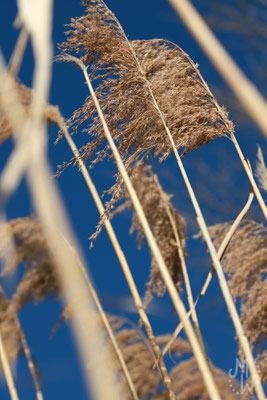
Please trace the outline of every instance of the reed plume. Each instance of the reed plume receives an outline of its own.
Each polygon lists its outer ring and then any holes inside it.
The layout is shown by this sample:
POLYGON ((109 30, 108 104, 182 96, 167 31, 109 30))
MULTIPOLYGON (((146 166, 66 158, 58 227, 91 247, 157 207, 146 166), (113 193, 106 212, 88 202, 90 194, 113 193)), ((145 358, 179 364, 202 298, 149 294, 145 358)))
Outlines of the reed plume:
MULTIPOLYGON (((147 86, 148 82, 159 105, 167 125, 170 129, 176 148, 183 149, 183 155, 218 137, 226 136, 229 129, 233 131, 233 126, 228 119, 226 111, 215 106, 211 95, 199 77, 196 66, 185 52, 174 44, 163 40, 128 41, 116 18, 101 0, 83 0, 86 14, 82 17, 71 19, 66 41, 59 46, 63 54, 59 59, 67 61, 67 54, 79 57, 88 68, 90 79, 96 83, 95 91, 116 145, 130 175, 141 165, 146 163, 150 154, 163 160, 172 153, 172 147, 167 137, 162 120, 152 101, 150 92, 147 86), (143 69, 141 74, 139 65, 143 69), (227 127, 224 121, 228 121, 227 127)), ((91 96, 89 96, 81 107, 75 111, 68 124, 72 129, 72 134, 76 133, 81 126, 91 139, 79 150, 84 161, 90 160, 90 167, 99 162, 113 157, 107 144, 91 96)), ((117 175, 117 183, 108 191, 112 196, 108 211, 120 197, 123 185, 121 178, 117 175)), ((66 167, 77 162, 74 158, 68 162, 64 163, 58 171, 59 175, 66 167)))
MULTIPOLYGON (((140 400, 149 398, 154 400, 164 400, 169 398, 167 394, 161 387, 161 378, 158 370, 153 369, 154 361, 155 361, 151 347, 141 330, 132 325, 127 319, 113 315, 109 315, 109 320, 131 376, 137 393, 140 400)), ((184 357, 191 356, 192 351, 189 343, 181 338, 177 338, 172 344, 169 352, 175 360, 176 364, 171 370, 171 377, 175 391, 176 399, 183 400, 187 400, 193 397, 205 400, 209 398, 206 391, 200 374, 198 370, 197 364, 194 357, 184 361, 184 357)), ((215 377, 216 382, 224 399, 229 400, 238 400, 241 398, 234 395, 228 383, 228 376, 220 369, 212 367, 215 377)), ((170 335, 160 335, 156 337, 157 342, 161 348, 168 343, 170 339, 170 335)), ((130 400, 131 396, 124 381, 124 377, 121 373, 119 363, 117 365, 124 388, 124 400, 130 400)), ((71 310, 65 309, 62 315, 67 321, 71 318, 71 310)), ((237 389, 237 384, 233 379, 232 387, 237 389)))
MULTIPOLYGON (((183 361, 171 369, 171 378, 174 384, 174 388, 176 396, 176 400, 187 400, 191 399, 204 400, 209 400, 209 396, 207 393, 200 376, 195 359, 191 358, 187 360, 183 361)), ((237 382, 233 379, 229 384, 229 376, 222 370, 211 365, 211 367, 214 377, 216 383, 223 400, 241 400, 241 396, 239 392, 240 389, 237 382)), ((167 393, 163 392, 153 397, 153 400, 168 400, 167 393)))
MULTIPOLYGON (((26 266, 25 270, 13 296, 12 303, 15 309, 20 309, 27 303, 35 301, 43 301, 47 295, 52 293, 57 297, 61 291, 60 285, 55 270, 52 252, 49 248, 46 238, 38 218, 34 217, 25 217, 23 218, 17 218, 9 221, 8 224, 14 243, 16 252, 13 259, 6 263, 4 267, 4 274, 11 274, 17 269, 22 262, 26 266)), ((1 228, 0 233, 1 236, 1 228)))
MULTIPOLYGON (((12 79, 13 85, 13 89, 16 93, 18 97, 20 104, 27 115, 29 115, 33 101, 34 95, 34 91, 23 84, 17 81, 10 75, 10 79, 12 79)), ((14 131, 10 123, 10 119, 5 109, 2 109, 1 104, 1 96, 6 96, 9 94, 0 90, 0 144, 12 137, 14 135, 14 131)), ((44 108, 43 116, 49 123, 53 124, 57 124, 60 120, 61 116, 58 107, 48 104, 44 108)), ((12 99, 11 103, 8 108, 13 115, 16 114, 17 110, 16 104, 12 104, 12 99)))
MULTIPOLYGON (((10 302, 6 297, 1 287, 0 288, 0 328, 1 336, 6 352, 9 362, 16 360, 21 350, 20 336, 13 314, 9 311, 10 302)), ((0 370, 2 370, 1 360, 0 362, 0 370)))
MULTIPOLYGON (((126 363, 133 380, 140 399, 150 398, 154 400, 167 400, 168 396, 166 392, 161 389, 158 371, 153 370, 154 359, 150 348, 141 331, 133 327, 126 327, 121 324, 119 318, 112 315, 113 321, 112 326, 116 334, 116 338, 124 356, 126 363), (116 328, 113 323, 117 324, 116 328)), ((187 400, 193 398, 204 400, 209 399, 199 371, 197 365, 196 361, 191 355, 192 350, 188 342, 178 337, 172 344, 170 349, 170 353, 175 359, 176 365, 172 368, 170 373, 176 397, 176 400, 187 400)), ((229 385, 229 376, 220 369, 211 365, 212 370, 221 395, 224 400, 241 400, 241 397, 233 392, 238 390, 238 386, 236 380, 231 380, 231 385, 229 385)), ((160 346, 164 346, 170 340, 170 335, 159 335, 156 340, 160 346)), ((130 399, 129 395, 126 391, 125 396, 126 400, 130 399)), ((126 319, 123 324, 127 323, 126 319)))
MULTIPOLYGON (((149 224, 160 250, 171 276, 177 288, 181 290, 181 285, 183 280, 181 268, 181 261, 177 249, 174 232, 166 209, 168 207, 173 217, 184 254, 186 253, 185 242, 186 244, 185 221, 172 205, 170 200, 172 196, 163 191, 156 175, 153 175, 151 170, 147 167, 137 169, 132 178, 132 182, 149 224)), ((155 258, 151 255, 150 279, 147 285, 147 289, 145 295, 145 305, 152 299, 152 294, 155 293, 159 296, 163 296, 166 290, 166 286, 160 272, 155 258)), ((137 240, 140 248, 143 245, 144 233, 137 216, 133 211, 132 224, 130 230, 131 235, 135 230, 137 233, 137 240)), ((116 214, 126 209, 133 209, 132 203, 126 193, 126 200, 117 209, 112 215, 116 214)))
MULTIPOLYGON (((254 349, 255 353, 259 355, 259 359, 262 359, 262 355, 264 351, 264 343, 267 337, 267 288, 266 284, 267 246, 267 228, 263 225, 252 220, 246 219, 240 226, 234 235, 231 241, 222 261, 224 269, 228 277, 229 286, 232 294, 235 299, 240 299, 241 303, 240 309, 241 315, 241 320, 245 333, 254 349)), ((227 222, 222 224, 217 224, 209 228, 210 233, 214 241, 216 247, 220 245, 221 240, 231 224, 227 222)), ((240 348, 240 358, 245 358, 240 348)), ((262 375, 266 375, 266 371, 261 371, 262 375)), ((262 363, 266 369, 266 364, 262 363)))

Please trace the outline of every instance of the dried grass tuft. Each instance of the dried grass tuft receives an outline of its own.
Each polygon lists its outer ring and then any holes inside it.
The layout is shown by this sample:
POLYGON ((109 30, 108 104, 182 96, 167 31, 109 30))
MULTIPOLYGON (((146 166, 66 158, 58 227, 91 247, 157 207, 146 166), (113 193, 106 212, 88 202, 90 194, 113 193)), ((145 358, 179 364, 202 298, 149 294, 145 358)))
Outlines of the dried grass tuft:
MULTIPOLYGON (((95 82, 95 92, 116 145, 130 175, 143 163, 146 163, 150 154, 163 160, 173 152, 159 113, 154 106, 147 84, 148 82, 160 107, 167 125, 170 129, 177 149, 183 148, 185 154, 218 137, 225 136, 233 126, 229 121, 225 110, 218 111, 212 96, 201 79, 197 67, 186 53, 176 45, 163 40, 149 40, 129 42, 115 17, 101 0, 84 0, 85 15, 71 20, 67 34, 67 40, 59 46, 61 51, 79 57, 88 68, 91 80, 95 82)), ((68 124, 72 129, 72 134, 76 133, 81 126, 91 139, 80 150, 82 161, 90 160, 91 168, 95 163, 114 158, 108 147, 91 95, 85 101, 84 105, 75 111, 68 124)), ((123 184, 121 178, 117 175, 117 183, 108 192, 113 196, 108 211, 119 198, 123 184)), ((78 162, 74 158, 68 162, 64 163, 58 171, 58 176, 65 168, 78 162)))
MULTIPOLYGON (((186 240, 185 227, 186 229, 185 221, 172 205, 170 200, 172 196, 163 191, 156 175, 152 175, 150 169, 146 167, 138 169, 132 178, 132 182, 145 214, 153 234, 172 278, 177 288, 181 290, 181 285, 183 280, 181 268, 181 261, 179 257, 175 237, 169 217, 166 208, 168 208, 173 217, 181 243, 183 253, 186 254, 186 240)), ((145 296, 145 305, 152 299, 152 294, 155 293, 159 296, 163 296, 166 290, 166 286, 155 259, 152 255, 150 274, 150 279, 147 284, 147 288, 145 296)), ((143 244, 144 232, 135 211, 132 218, 132 224, 130 230, 130 234, 137 230, 137 240, 140 248, 143 244)), ((132 203, 127 196, 125 202, 117 208, 113 215, 126 209, 133 209, 132 203)))
MULTIPOLYGON (((251 343, 254 347, 256 354, 262 351, 261 347, 267 339, 267 288, 266 284, 267 262, 267 228, 263 225, 252 220, 244 220, 234 235, 222 261, 224 269, 228 276, 229 280, 229 285, 233 298, 241 300, 241 321, 246 335, 251 343)), ((222 239, 232 223, 225 223, 223 224, 218 224, 209 228, 209 231, 217 248, 220 244, 222 239)), ((243 355, 240 349, 240 355, 243 359, 243 355)))
MULTIPOLYGON (((15 360, 20 352, 21 351, 20 336, 14 316, 13 312, 10 312, 9 308, 10 304, 9 300, 6 298, 1 287, 0 288, 0 329, 1 335, 7 356, 9 361, 11 362, 15 360)), ((2 370, 1 360, 0 362, 0 370, 2 370)))
MULTIPOLYGON (((130 329, 124 327, 123 329, 117 330, 113 328, 116 332, 116 339, 121 351, 133 381, 138 397, 141 399, 147 398, 156 394, 160 390, 161 378, 160 374, 158 370, 153 369, 154 361, 155 361, 153 353, 149 343, 144 337, 141 331, 132 327, 130 329)), ((180 357, 188 353, 191 353, 191 348, 189 343, 179 338, 174 342, 172 347, 170 350, 175 357, 180 357)), ((170 340, 170 335, 157 336, 156 340, 159 346, 163 346, 170 340)), ((124 383, 125 391, 125 400, 130 400, 131 398, 130 394, 125 384, 124 383)), ((124 379, 123 374, 120 379, 124 379)))
MULTIPOLYGON (((170 375, 173 382, 174 389, 176 396, 176 400, 183 400, 194 399, 209 400, 210 398, 202 381, 197 364, 194 358, 189 359, 181 362, 172 369, 170 375)), ((212 370, 215 381, 223 400, 241 400, 241 396, 237 394, 240 389, 236 381, 232 380, 229 385, 229 376, 225 372, 220 369, 210 365, 212 370)), ((168 400, 167 393, 163 392, 153 398, 153 400, 168 400)))
MULTIPOLYGON (((160 383, 160 376, 157 370, 153 370, 154 359, 153 354, 141 331, 132 327, 130 329, 119 326, 119 330, 114 329, 116 332, 116 339, 120 347, 137 392, 140 399, 152 398, 154 400, 167 400, 168 396, 166 392, 162 390, 160 383)), ((171 370, 170 375, 177 400, 187 400, 193 398, 208 400, 209 396, 204 385, 195 358, 183 359, 192 353, 191 347, 188 342, 180 338, 175 340, 170 349, 170 353, 175 358, 177 363, 171 370)), ((232 379, 229 386, 229 376, 221 370, 211 365, 215 380, 223 399, 228 400, 241 400, 241 397, 233 393, 233 389, 238 390, 237 382, 232 379)), ((170 335, 159 335, 156 339, 159 346, 161 347, 169 343, 170 335)), ((129 392, 125 391, 125 400, 131 399, 129 392)), ((116 325, 118 322, 118 317, 112 317, 116 325)))
MULTIPOLYGON (((48 244, 39 220, 35 217, 25 217, 11 220, 7 223, 13 238, 16 251, 15 257, 11 262, 6 264, 3 273, 8 274, 12 273, 23 262, 26 269, 17 287, 12 299, 12 303, 15 309, 20 309, 27 303, 35 301, 43 301, 48 294, 52 293, 57 296, 60 294, 61 290, 55 271, 52 251, 48 249, 48 244)), ((0 237, 4 229, 0 230, 0 237)))
MULTIPOLYGON (((23 84, 15 81, 12 76, 13 86, 13 90, 15 90, 18 96, 18 99, 23 107, 27 115, 29 114, 33 100, 34 94, 32 89, 30 89, 23 84)), ((1 96, 6 95, 6 91, 4 94, 0 89, 0 144, 12 137, 14 133, 11 125, 9 121, 9 117, 1 107, 1 96)), ((59 124, 62 118, 57 106, 49 105, 47 104, 44 109, 44 118, 50 123, 55 124, 59 124)), ((16 114, 16 104, 10 104, 9 109, 12 114, 16 114)))

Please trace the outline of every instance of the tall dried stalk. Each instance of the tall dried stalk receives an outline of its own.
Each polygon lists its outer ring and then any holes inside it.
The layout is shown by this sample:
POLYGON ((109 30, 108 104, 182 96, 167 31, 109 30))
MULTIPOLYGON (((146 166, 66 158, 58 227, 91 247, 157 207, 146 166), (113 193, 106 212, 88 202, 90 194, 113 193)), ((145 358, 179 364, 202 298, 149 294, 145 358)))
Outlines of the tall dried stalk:
MULTIPOLYGON (((96 292, 91 282, 90 281, 86 270, 74 248, 72 248, 72 252, 73 251, 77 260, 77 264, 81 271, 87 284, 90 293, 93 298, 96 305, 98 311, 106 329, 116 355, 118 359, 126 380, 129 390, 131 394, 131 398, 134 400, 138 400, 138 398, 131 376, 129 372, 122 353, 120 349, 110 324, 101 304, 96 292)), ((67 243, 70 247, 69 243, 67 243)))
MULTIPOLYGON (((190 283, 185 261, 185 222, 178 212, 175 210, 170 201, 170 196, 162 188, 156 175, 152 176, 149 168, 145 167, 136 172, 132 178, 132 182, 154 236, 165 261, 167 267, 179 291, 183 277, 185 285, 188 301, 192 314, 192 319, 196 334, 205 354, 204 346, 194 305, 190 283)), ((166 288, 153 257, 152 257, 150 277, 150 281, 146 284, 147 288, 145 297, 147 303, 152 295, 152 291, 156 292, 158 296, 162 296, 166 288)), ((131 234, 136 228, 137 232, 137 239, 141 247, 143 240, 143 231, 135 212, 132 218, 131 234)), ((132 209, 133 205, 128 197, 125 202, 115 210, 112 216, 117 213, 122 211, 127 208, 132 209)))
POLYGON ((20 322, 16 314, 14 312, 15 316, 14 314, 15 323, 16 323, 23 349, 28 365, 33 381, 35 389, 36 395, 37 400, 44 400, 43 395, 41 389, 40 383, 39 382, 38 375, 35 364, 32 357, 31 352, 29 347, 24 333, 21 327, 20 322))
MULTIPOLYGON (((254 197, 254 193, 251 189, 247 202, 237 217, 227 233, 224 238, 218 250, 218 256, 220 260, 221 260, 233 236, 241 222, 244 217, 248 211, 254 197)), ((210 283, 215 271, 214 267, 212 266, 202 287, 196 299, 194 304, 194 308, 195 308, 201 296, 204 296, 210 283)), ((172 342, 179 334, 183 328, 183 324, 181 321, 177 327, 174 332, 169 343, 165 347, 163 350, 163 356, 167 351, 172 342)), ((191 309, 187 315, 190 316, 192 311, 191 309)))
POLYGON ((9 302, 9 301, 5 296, 3 289, 1 287, 0 291, 1 299, 1 324, 0 328, 3 344, 5 345, 5 340, 7 341, 8 347, 5 346, 8 358, 11 360, 16 358, 20 350, 21 344, 24 353, 27 360, 28 365, 33 381, 36 393, 37 400, 43 400, 43 396, 39 382, 38 375, 25 335, 23 331, 16 311, 13 304, 9 302))
MULTIPOLYGON (((156 259, 163 278, 178 315, 184 323, 185 330, 197 361, 209 394, 214 399, 220 399, 220 397, 207 363, 204 357, 201 349, 190 322, 187 318, 184 306, 179 296, 157 245, 145 216, 141 205, 133 187, 130 179, 113 139, 105 120, 104 116, 88 75, 87 73, 87 69, 81 60, 71 56, 66 56, 68 60, 76 63, 82 70, 86 80, 90 93, 92 97, 104 130, 104 132, 117 164, 117 167, 122 177, 134 206, 137 215, 143 228, 146 237, 152 253, 155 258, 156 259)), ((214 249, 214 256, 216 260, 216 253, 214 249)))
MULTIPOLYGON (((255 388, 259 399, 264 400, 264 393, 248 341, 244 333, 237 311, 230 292, 227 283, 223 270, 208 232, 207 226, 204 219, 197 200, 189 180, 178 152, 176 148, 174 140, 162 114, 148 81, 146 79, 146 84, 152 99, 154 105, 159 114, 161 120, 171 144, 175 156, 197 216, 197 221, 204 238, 207 244, 219 281, 221 289, 236 330, 237 335, 247 359, 251 375, 255 377, 255 388)), ((95 95, 85 67, 80 59, 79 62, 75 61, 82 69, 92 97, 99 115, 103 128, 111 149, 116 160, 118 168, 122 176, 132 201, 136 203, 135 208, 149 243, 151 242, 150 246, 153 253, 162 262, 159 266, 173 301, 177 300, 177 313, 179 308, 182 315, 186 318, 184 307, 178 307, 179 299, 173 292, 171 288, 173 284, 164 267, 164 262, 154 240, 146 220, 143 221, 144 215, 142 209, 139 204, 137 196, 134 192, 126 171, 121 162, 121 158, 114 143, 97 99, 95 95), (169 288, 167 282, 169 282, 169 288)), ((133 49, 129 42, 130 48, 135 59, 142 76, 144 76, 141 66, 136 57, 133 49)), ((185 329, 189 333, 191 327, 185 325, 185 329)), ((251 172, 246 162, 244 161, 246 168, 251 172)))
POLYGON ((186 265, 183 248, 182 247, 180 238, 177 229, 174 219, 169 206, 167 200, 165 203, 168 216, 172 227, 176 242, 178 254, 181 261, 181 266, 183 274, 187 296, 189 306, 192 317, 192 320, 196 335, 202 348, 204 354, 207 359, 208 360, 203 340, 196 311, 192 293, 189 277, 186 265))
POLYGON ((23 26, 21 30, 14 49, 9 63, 8 69, 10 74, 14 76, 16 76, 20 68, 23 57, 26 47, 29 36, 29 35, 25 27, 23 26))
MULTIPOLYGON (((46 101, 50 79, 50 70, 51 48, 50 38, 51 18, 51 1, 28 4, 24 2, 19 2, 19 10, 21 19, 31 34, 36 62, 36 66, 34 78, 34 87, 36 94, 32 109, 31 117, 27 120, 22 111, 23 122, 27 121, 27 126, 25 130, 25 123, 20 124, 15 118, 9 117, 15 131, 21 132, 17 140, 16 147, 5 170, 5 177, 2 181, 2 189, 5 194, 10 193, 17 185, 23 173, 26 172, 33 203, 42 222, 47 227, 48 241, 52 247, 59 242, 58 230, 63 231, 72 243, 76 242, 72 238, 65 214, 56 189, 50 178, 51 174, 47 164, 45 152, 45 126, 42 119, 43 107, 46 101), (31 18, 33 11, 36 18, 31 18)), ((101 372, 96 368, 91 368, 88 373, 87 363, 89 359, 97 361, 100 355, 108 360, 108 356, 101 342, 101 330, 94 324, 90 324, 91 332, 90 338, 88 341, 88 333, 83 331, 83 317, 82 308, 92 304, 83 284, 79 288, 79 301, 69 296, 66 299, 69 305, 74 307, 74 329, 83 362, 88 390, 94 391, 96 398, 103 399, 107 398, 120 399, 120 394, 114 380, 109 362, 102 362, 101 372), (101 383, 105 380, 105 386, 101 383)), ((66 292, 73 282, 82 282, 82 277, 77 270, 71 251, 55 251, 55 257, 57 270, 60 277, 60 281, 66 292)), ((4 81, 5 85, 10 83, 6 75, 4 81)), ((9 112, 7 99, 4 99, 6 108, 9 112)), ((17 101, 16 106, 20 106, 17 101)))
POLYGON ((18 400, 18 396, 17 392, 12 375, 8 359, 3 342, 1 334, 1 331, 0 333, 0 356, 1 362, 6 379, 10 395, 12 400, 18 400))
MULTIPOLYGON (((158 365, 167 391, 171 400, 174 396, 171 382, 159 347, 157 343, 150 323, 146 313, 136 286, 129 266, 109 219, 105 218, 104 223, 106 229, 109 237, 119 261, 133 297, 138 313, 143 324, 152 348, 156 360, 158 360, 158 365)), ((104 215, 105 210, 100 197, 91 178, 87 169, 73 140, 69 134, 63 119, 62 117, 59 121, 59 125, 76 159, 83 176, 98 209, 100 215, 104 215)))
MULTIPOLYGON (((139 73, 139 79, 143 80, 144 84, 148 91, 153 104, 158 113, 161 122, 168 136, 170 143, 188 190, 191 199, 197 215, 197 220, 210 252, 219 279, 220 285, 237 332, 238 337, 241 342, 248 359, 250 370, 253 375, 257 373, 249 346, 246 338, 245 338, 235 306, 230 294, 222 268, 211 240, 203 217, 196 198, 175 145, 175 142, 166 123, 157 101, 154 95, 151 87, 136 56, 132 46, 127 40, 121 27, 115 18, 108 10, 102 1, 87 1, 85 3, 96 16, 97 24, 90 25, 91 14, 87 17, 82 17, 77 21, 72 23, 72 26, 77 29, 72 31, 67 43, 61 47, 65 50, 68 49, 77 53, 82 53, 82 59, 90 64, 90 60, 94 61, 94 53, 88 52, 88 45, 90 48, 90 43, 88 40, 88 32, 103 23, 101 29, 106 29, 112 31, 116 39, 119 43, 119 36, 123 37, 125 41, 129 46, 129 50, 139 73), (115 25, 117 24, 119 33, 116 38, 116 30, 111 23, 109 28, 104 18, 114 21, 115 25), (96 8, 95 10, 90 6, 94 4, 96 8), (103 21, 101 23, 101 17, 104 15, 103 21)), ((99 68, 93 65, 93 78, 99 72, 99 68)), ((111 87, 112 92, 111 80, 106 80, 105 88, 111 87)), ((90 107, 85 108, 82 112, 91 112, 92 106, 92 101, 90 107)), ((98 51, 104 57, 103 60, 105 66, 105 55, 98 46, 98 51)), ((102 40, 106 39, 104 31, 99 34, 102 40)), ((123 142, 120 141, 118 149, 123 150, 123 142)), ((129 168, 131 157, 129 157, 126 164, 129 168)), ((127 53, 126 47, 119 49, 127 53)), ((82 114, 80 110, 76 116, 78 117, 82 114)), ((86 77, 89 86, 90 86, 89 77, 86 77)), ((128 142, 128 148, 126 145, 125 150, 129 149, 130 144, 128 142)), ((104 150, 103 156, 107 153, 107 149, 104 150)), ((82 60, 79 65, 85 70, 82 66, 82 60)), ((113 62, 109 59, 109 65, 113 62)), ((93 103, 96 103, 93 95, 93 103)), ((103 143, 103 136, 100 141, 103 143)), ((111 57, 109 52, 107 57, 111 57)), ((99 128, 99 124, 94 128, 99 128)), ((124 58, 126 61, 127 54, 124 58)), ((262 388, 258 390, 262 392, 262 388)), ((96 140, 95 145, 98 145, 96 140)), ((116 59, 116 52, 114 56, 116 59)), ((92 86, 90 90, 92 93, 92 86)), ((135 135, 134 138, 139 137, 135 135)), ((114 149, 112 151, 114 155, 114 149)))

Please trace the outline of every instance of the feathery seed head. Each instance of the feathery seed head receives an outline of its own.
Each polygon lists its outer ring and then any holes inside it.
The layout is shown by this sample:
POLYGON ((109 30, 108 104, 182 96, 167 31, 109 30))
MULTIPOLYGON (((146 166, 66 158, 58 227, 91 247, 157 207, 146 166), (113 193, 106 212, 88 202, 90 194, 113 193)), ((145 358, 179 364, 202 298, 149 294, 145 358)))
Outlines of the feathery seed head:
MULTIPOLYGON (((186 239, 185 232, 185 221, 174 208, 170 201, 171 196, 164 192, 160 184, 156 175, 151 175, 150 169, 146 167, 139 169, 132 179, 133 184, 153 234, 155 238, 168 269, 177 287, 181 287, 182 280, 181 263, 173 229, 167 209, 172 216, 183 251, 186 254, 185 243, 186 239)), ((164 296, 166 288, 156 261, 152 256, 150 276, 150 280, 147 284, 147 289, 145 297, 146 304, 151 300, 153 291, 159 296, 164 296)), ((134 211, 130 233, 137 231, 137 238, 140 247, 142 246, 144 234, 138 218, 134 211)), ((132 209, 132 204, 129 198, 114 212, 119 212, 127 208, 132 209)))
MULTIPOLYGON (((267 264, 267 229, 264 225, 248 219, 243 221, 233 237, 222 261, 224 269, 227 274, 229 281, 229 287, 234 298, 240 298, 241 302, 241 320, 245 333, 252 345, 256 345, 255 350, 260 353, 261 349, 259 345, 263 344, 267 337, 267 288, 266 284, 267 264)), ((218 248, 232 223, 216 224, 208 229, 215 245, 218 248)), ((241 358, 243 356, 240 349, 241 358)))
MULTIPOLYGON (((13 238, 16 251, 15 258, 11 264, 6 263, 3 274, 11 273, 24 261, 26 269, 19 284, 13 296, 12 303, 15 309, 20 309, 26 304, 33 301, 42 301, 49 293, 60 294, 60 286, 55 271, 52 252, 49 248, 41 225, 39 221, 36 217, 27 217, 14 219, 8 222, 9 229, 13 238)), ((3 231, 0 228, 0 236, 3 231)))

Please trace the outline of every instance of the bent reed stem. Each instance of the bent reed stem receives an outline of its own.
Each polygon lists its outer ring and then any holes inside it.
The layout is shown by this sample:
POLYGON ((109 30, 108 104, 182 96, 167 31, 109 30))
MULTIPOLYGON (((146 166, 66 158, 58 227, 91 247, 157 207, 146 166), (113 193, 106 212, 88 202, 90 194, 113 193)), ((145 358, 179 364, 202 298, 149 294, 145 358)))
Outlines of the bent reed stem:
POLYGON ((248 159, 244 157, 244 156, 234 133, 229 125, 229 121, 225 117, 221 107, 218 103, 216 99, 210 90, 208 85, 202 76, 194 62, 190 58, 186 52, 179 47, 180 46, 175 45, 187 58, 197 74, 203 86, 204 86, 212 100, 213 103, 217 109, 219 113, 222 120, 227 128, 230 135, 229 139, 231 140, 234 145, 240 159, 242 163, 249 180, 259 204, 262 210, 265 219, 267 219, 267 208, 254 178, 250 164, 248 159))
POLYGON ((23 331, 17 314, 11 302, 10 307, 13 314, 14 320, 18 330, 20 339, 27 362, 29 370, 31 374, 33 382, 35 388, 36 396, 37 400, 42 400, 44 399, 42 394, 41 387, 39 382, 38 375, 31 353, 30 349, 28 345, 26 337, 23 331))
MULTIPOLYGON (((153 351, 156 360, 158 360, 158 367, 170 399, 175 399, 171 381, 159 347, 157 343, 149 320, 146 313, 140 296, 136 286, 129 266, 125 256, 122 250, 114 230, 110 221, 106 217, 104 220, 104 225, 119 261, 127 282, 137 309, 153 351)), ((75 144, 67 129, 62 117, 61 125, 60 127, 77 161, 82 174, 89 190, 94 200, 100 215, 104 215, 105 210, 103 204, 94 184, 75 144)))
MULTIPOLYGON (((173 138, 160 109, 154 95, 149 83, 145 77, 145 75, 132 47, 125 34, 124 35, 134 56, 137 66, 145 81, 155 107, 158 112, 172 147, 177 163, 179 167, 186 186, 196 214, 196 218, 205 240, 213 262, 214 267, 216 271, 223 296, 224 296, 227 307, 232 319, 241 346, 247 359, 249 369, 252 377, 255 377, 255 389, 259 399, 261 400, 265 400, 264 392, 261 383, 259 375, 257 370, 255 364, 248 340, 244 333, 242 325, 229 289, 220 261, 217 256, 214 246, 211 239, 203 216, 196 197, 186 172, 179 154, 176 148, 173 138)), ((244 162, 248 171, 250 170, 244 158, 244 162)), ((119 28, 124 32, 118 21, 119 28)), ((264 216, 266 212, 266 207, 265 209, 264 216)))
POLYGON ((11 399, 14 400, 19 400, 16 388, 14 382, 11 370, 8 359, 3 342, 2 337, 0 331, 0 357, 3 369, 10 395, 11 399))
MULTIPOLYGON (((169 139, 176 159, 187 188, 191 200, 196 213, 196 218, 205 240, 213 262, 214 267, 217 273, 219 282, 227 307, 232 319, 241 346, 247 359, 251 376, 255 377, 255 387, 259 400, 265 400, 264 393, 249 344, 244 332, 233 300, 220 262, 218 258, 200 208, 192 187, 178 152, 175 146, 174 140, 162 114, 149 83, 146 78, 143 70, 138 60, 131 44, 126 36, 122 27, 116 17, 115 18, 117 23, 127 42, 141 74, 148 89, 155 107, 158 112, 169 139)), ((142 208, 138 206, 139 201, 134 191, 130 194, 131 188, 131 183, 122 163, 118 152, 108 128, 103 114, 95 94, 85 67, 80 59, 77 63, 82 69, 101 121, 107 138, 126 186, 132 201, 134 199, 138 201, 137 206, 135 206, 136 211, 148 240, 151 240, 151 251, 157 255, 156 259, 160 260, 161 256, 149 227, 146 228, 147 219, 141 220, 144 216, 142 208), (156 246, 154 248, 154 242, 156 246)), ((165 281, 164 270, 164 260, 162 265, 159 262, 159 268, 165 281)), ((172 297, 171 287, 173 283, 170 278, 170 295, 172 300, 177 296, 172 297)), ((263 111, 263 102, 259 102, 259 106, 263 111)), ((169 277, 167 273, 166 278, 166 285, 169 291, 167 283, 169 277)), ((267 123, 264 117, 264 124, 267 132, 267 123)), ((261 122, 263 119, 261 114, 256 114, 261 117, 261 122)), ((254 95, 256 101, 259 96, 254 95)), ((267 110, 266 105, 264 105, 265 111, 267 110)), ((102 0, 100 1, 108 8, 102 0)), ((186 0, 181 1, 185 4, 186 0)))
MULTIPOLYGON (((245 205, 230 228, 223 241, 218 251, 218 258, 221 260, 234 234, 245 215, 248 211, 253 200, 254 196, 254 192, 251 190, 247 201, 245 205)), ((213 266, 212 266, 208 274, 204 284, 196 299, 194 304, 194 308, 195 308, 201 296, 204 296, 214 274, 215 270, 213 266)), ((163 356, 168 351, 171 345, 183 328, 183 322, 179 323, 172 336, 169 342, 164 348, 162 352, 163 356)), ((189 318, 191 314, 191 309, 187 314, 189 318)))
POLYGON ((86 269, 82 263, 74 247, 72 247, 64 236, 62 235, 65 241, 71 250, 72 250, 78 265, 87 284, 89 292, 93 298, 100 316, 104 324, 110 338, 112 345, 120 363, 123 372, 131 394, 134 400, 139 400, 136 391, 131 377, 121 351, 118 344, 110 324, 102 307, 101 303, 95 290, 88 276, 86 269))
POLYGON ((215 400, 220 399, 220 396, 207 362, 204 356, 191 324, 187 317, 185 308, 172 280, 155 240, 143 211, 143 210, 121 158, 108 127, 99 103, 94 91, 85 66, 82 61, 72 56, 67 56, 69 60, 75 62, 82 69, 84 76, 104 130, 105 135, 115 159, 119 172, 120 172, 140 222, 152 253, 157 261, 159 269, 165 282, 177 313, 180 318, 184 323, 186 333, 192 347, 193 352, 195 356, 206 387, 210 397, 215 400))
POLYGON ((192 318, 192 322, 195 330, 196 335, 198 339, 207 362, 209 362, 205 348, 203 338, 201 333, 198 319, 195 306, 194 304, 190 281, 186 265, 184 253, 182 247, 180 238, 176 227, 174 219, 171 213, 170 207, 168 205, 167 201, 164 201, 165 208, 169 218, 172 228, 176 243, 178 254, 181 264, 182 271, 185 284, 186 291, 188 303, 190 310, 192 318))

